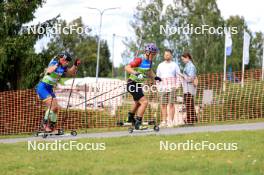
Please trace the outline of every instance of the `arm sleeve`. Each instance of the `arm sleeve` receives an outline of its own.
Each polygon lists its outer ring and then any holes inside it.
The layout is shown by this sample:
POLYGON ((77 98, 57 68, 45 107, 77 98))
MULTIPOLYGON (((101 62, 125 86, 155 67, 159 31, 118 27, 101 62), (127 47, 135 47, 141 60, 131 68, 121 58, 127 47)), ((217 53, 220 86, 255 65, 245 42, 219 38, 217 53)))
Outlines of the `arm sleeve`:
POLYGON ((132 62, 131 61, 129 65, 133 68, 133 67, 137 67, 140 66, 140 65, 142 61, 142 59, 140 58, 135 58, 132 62))
POLYGON ((58 64, 58 61, 54 59, 52 59, 49 64, 48 67, 53 66, 58 64))

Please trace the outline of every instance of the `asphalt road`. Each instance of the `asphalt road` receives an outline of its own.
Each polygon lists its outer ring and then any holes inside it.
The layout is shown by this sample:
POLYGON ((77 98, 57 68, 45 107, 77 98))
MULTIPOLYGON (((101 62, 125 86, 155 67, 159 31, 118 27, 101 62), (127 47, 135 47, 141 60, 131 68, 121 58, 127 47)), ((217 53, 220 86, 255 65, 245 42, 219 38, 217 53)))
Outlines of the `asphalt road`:
POLYGON ((105 132, 99 133, 78 134, 77 136, 71 136, 70 134, 59 136, 49 136, 45 139, 44 140, 41 136, 37 137, 15 138, 0 139, 0 143, 14 143, 32 141, 40 141, 47 140, 45 141, 62 140, 74 140, 84 138, 102 138, 123 137, 135 136, 156 135, 167 135, 186 134, 191 133, 212 132, 230 131, 251 130, 257 130, 264 129, 264 122, 261 122, 257 123, 235 124, 221 125, 199 126, 188 127, 172 128, 161 128, 159 132, 156 132, 152 130, 144 131, 136 131, 131 134, 126 131, 105 132))

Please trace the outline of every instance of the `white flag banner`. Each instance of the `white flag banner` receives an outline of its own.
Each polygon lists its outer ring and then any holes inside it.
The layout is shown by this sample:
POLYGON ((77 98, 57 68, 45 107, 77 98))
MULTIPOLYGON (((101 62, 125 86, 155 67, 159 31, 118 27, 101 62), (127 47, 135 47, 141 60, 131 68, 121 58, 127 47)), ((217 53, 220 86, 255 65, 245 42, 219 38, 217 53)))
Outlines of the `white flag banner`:
POLYGON ((247 65, 249 62, 249 53, 250 39, 250 35, 245 31, 244 30, 244 35, 243 50, 243 57, 244 65, 247 65))
POLYGON ((226 56, 230 56, 232 52, 232 40, 230 31, 227 31, 225 35, 225 42, 226 56))

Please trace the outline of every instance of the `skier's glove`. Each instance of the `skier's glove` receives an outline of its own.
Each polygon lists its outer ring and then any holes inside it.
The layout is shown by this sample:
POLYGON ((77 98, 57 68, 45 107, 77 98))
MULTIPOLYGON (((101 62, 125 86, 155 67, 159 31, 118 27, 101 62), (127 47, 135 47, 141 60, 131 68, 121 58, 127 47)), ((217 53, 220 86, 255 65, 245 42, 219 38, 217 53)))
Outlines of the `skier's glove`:
POLYGON ((81 63, 81 61, 78 57, 74 62, 74 65, 78 67, 81 63))
POLYGON ((144 74, 140 73, 136 73, 135 76, 137 76, 138 79, 141 80, 145 78, 144 74))

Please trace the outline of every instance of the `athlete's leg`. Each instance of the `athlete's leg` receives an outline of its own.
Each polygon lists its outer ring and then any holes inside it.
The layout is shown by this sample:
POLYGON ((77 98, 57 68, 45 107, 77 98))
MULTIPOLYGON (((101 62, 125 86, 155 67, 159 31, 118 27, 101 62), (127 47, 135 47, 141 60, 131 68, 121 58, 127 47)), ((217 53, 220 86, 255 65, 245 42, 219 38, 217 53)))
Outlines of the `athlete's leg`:
POLYGON ((140 104, 138 101, 134 101, 134 103, 131 110, 132 111, 130 112, 135 114, 137 111, 140 105, 140 104))
POLYGON ((143 117, 145 111, 148 105, 148 101, 146 97, 144 96, 142 97, 141 97, 139 101, 138 101, 140 105, 138 108, 137 112, 137 116, 142 117, 143 117))
POLYGON ((56 122, 57 118, 58 104, 57 103, 55 94, 53 92, 53 86, 50 85, 43 82, 40 82, 37 86, 36 91, 40 100, 42 100, 46 107, 47 107, 47 112, 46 110, 45 115, 43 121, 43 126, 46 131, 51 131, 51 130, 48 125, 49 120, 52 122, 56 122))
POLYGON ((52 130, 54 129, 57 122, 57 117, 58 111, 60 107, 59 106, 56 98, 53 98, 51 97, 47 99, 44 101, 44 105, 45 104, 47 108, 44 118, 44 123, 48 124, 47 123, 49 119, 50 121, 50 129, 48 126, 47 130, 52 130))
POLYGON ((140 105, 140 103, 136 101, 135 101, 130 112, 128 112, 128 118, 127 122, 134 124, 135 123, 135 119, 134 118, 137 111, 140 105))
POLYGON ((135 125, 135 129, 141 129, 142 125, 142 119, 145 111, 148 105, 148 101, 146 97, 144 95, 143 98, 142 96, 138 102, 140 103, 140 104, 139 108, 138 108, 136 120, 135 125))
POLYGON ((128 81, 127 87, 127 91, 131 94, 134 100, 134 104, 133 104, 130 112, 128 112, 128 118, 127 122, 129 122, 129 123, 131 122, 134 126, 135 121, 134 117, 140 105, 139 101, 138 103, 138 98, 141 98, 139 97, 138 96, 137 88, 137 84, 136 83, 132 81, 128 81))

